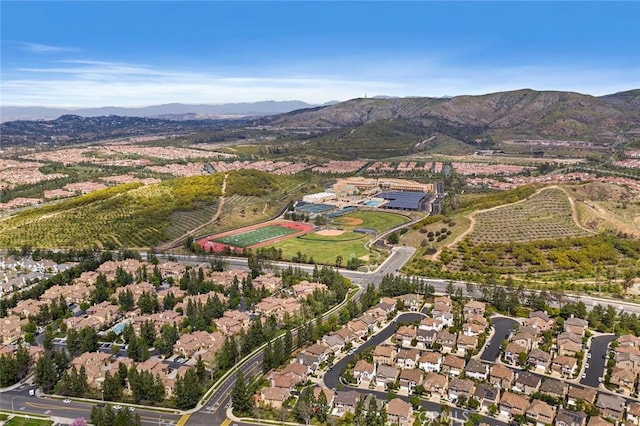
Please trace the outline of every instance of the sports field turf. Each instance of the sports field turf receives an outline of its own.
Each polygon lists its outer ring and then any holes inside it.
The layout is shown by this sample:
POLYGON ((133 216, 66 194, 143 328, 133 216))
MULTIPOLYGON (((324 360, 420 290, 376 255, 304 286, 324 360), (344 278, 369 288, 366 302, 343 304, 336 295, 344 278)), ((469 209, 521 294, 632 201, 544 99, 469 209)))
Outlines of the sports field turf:
POLYGON ((230 235, 218 238, 212 241, 243 248, 252 246, 256 244, 274 239, 299 232, 301 231, 279 226, 265 226, 242 233, 230 235))
POLYGON ((299 252, 306 254, 308 259, 312 257, 315 262, 325 264, 333 265, 338 255, 342 256, 345 264, 352 257, 358 258, 369 254, 369 250, 365 248, 364 244, 371 238, 367 235, 348 232, 340 236, 334 237, 324 237, 313 234, 309 234, 302 238, 293 238, 275 243, 271 246, 283 250, 283 258, 290 259, 299 252))

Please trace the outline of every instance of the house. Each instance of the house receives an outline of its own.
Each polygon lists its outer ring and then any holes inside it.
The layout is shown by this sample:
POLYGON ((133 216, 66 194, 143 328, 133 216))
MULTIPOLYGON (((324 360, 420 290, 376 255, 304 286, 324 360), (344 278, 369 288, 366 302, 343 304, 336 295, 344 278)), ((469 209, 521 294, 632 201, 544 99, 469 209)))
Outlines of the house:
POLYGON ((377 365, 376 380, 376 384, 380 386, 386 386, 390 384, 395 384, 397 378, 400 371, 396 367, 382 364, 377 365))
POLYGON ((441 371, 446 374, 452 377, 457 377, 461 375, 464 370, 465 364, 465 359, 455 355, 447 354, 444 358, 442 365, 441 371))
POLYGON ((408 426, 413 425, 413 421, 412 417, 413 413, 413 409, 411 404, 399 398, 395 398, 388 402, 387 407, 387 422, 388 422, 394 425, 403 426, 408 426))
POLYGON ((571 357, 567 356, 558 356, 552 361, 551 368, 552 371, 558 373, 563 377, 571 378, 576 374, 577 370, 577 362, 576 358, 571 357))
POLYGON ((590 404, 594 404, 597 394, 596 389, 589 387, 583 387, 574 385, 570 385, 567 395, 567 406, 577 406, 580 401, 590 404))
POLYGON ((368 384, 375 380, 376 374, 376 368, 375 364, 372 364, 361 358, 356 364, 353 371, 353 375, 357 382, 359 384, 363 383, 368 384))
POLYGON ((14 314, 22 317, 27 318, 31 316, 37 316, 40 312, 41 307, 45 306, 46 303, 36 300, 32 299, 25 299, 19 301, 14 308, 9 311, 14 314))
POLYGON ((520 346, 525 347, 527 351, 532 349, 537 343, 536 334, 529 331, 520 329, 512 338, 511 341, 516 344, 520 346))
POLYGON ((466 319, 465 323, 470 324, 474 324, 479 325, 485 328, 489 325, 489 323, 485 317, 481 315, 471 314, 470 315, 466 317, 466 319))
POLYGON ((514 342, 507 343, 504 353, 504 359, 506 363, 513 364, 519 364, 519 357, 521 353, 527 354, 528 348, 514 342))
POLYGON ((335 392, 332 390, 324 387, 316 386, 313 389, 313 394, 316 401, 317 401, 320 394, 320 393, 324 393, 327 401, 327 405, 330 409, 333 406, 335 398, 335 392))
POLYGON ((622 351, 618 348, 615 359, 616 359, 616 366, 622 368, 636 372, 640 372, 640 353, 636 352, 636 348, 630 348, 633 350, 627 351, 622 351))
POLYGON ((497 405, 500 395, 500 391, 496 388, 485 383, 479 383, 476 387, 473 398, 477 400, 480 404, 481 409, 487 409, 493 405, 497 405))
POLYGON ((418 360, 418 367, 427 372, 438 372, 441 370, 443 358, 441 354, 437 352, 431 352, 429 351, 420 356, 418 360))
POLYGON ((555 398, 560 399, 564 399, 566 395, 567 391, 567 386, 565 382, 553 379, 547 378, 541 385, 539 390, 541 393, 545 393, 555 398))
POLYGON ((514 381, 515 377, 513 370, 500 364, 495 364, 491 366, 489 373, 489 382, 499 388, 504 389, 510 389, 514 381))
POLYGON ((415 294, 408 294, 403 297, 403 301, 405 308, 412 312, 416 312, 418 311, 420 307, 420 303, 419 296, 415 294))
POLYGON ((489 373, 489 365, 483 363, 477 359, 470 359, 470 360, 464 370, 465 372, 465 376, 472 379, 481 380, 487 380, 489 373))
POLYGON ((412 345, 412 341, 416 338, 416 331, 414 328, 407 326, 402 326, 397 329, 395 334, 398 344, 403 347, 411 347, 416 345, 412 345))
POLYGON ((467 336, 478 336, 485 331, 485 326, 480 325, 476 323, 470 323, 468 322, 462 325, 462 335, 467 336))
POLYGON ((558 354, 562 356, 569 356, 574 357, 583 350, 582 341, 582 337, 576 334, 571 333, 567 332, 562 332, 557 338, 558 354))
POLYGON ((448 380, 447 376, 435 373, 427 373, 425 377, 423 386, 427 394, 432 396, 435 395, 440 396, 441 398, 445 396, 447 391, 448 380))
POLYGON ((8 316, 0 319, 0 344, 9 344, 16 341, 21 338, 23 334, 22 327, 29 322, 25 317, 25 319, 14 316, 8 316))
POLYGON ((441 311, 433 310, 431 314, 432 314, 433 318, 437 320, 442 321, 444 327, 449 327, 453 325, 454 317, 453 313, 449 311, 441 311))
POLYGON ((450 297, 445 295, 446 296, 436 296, 434 299, 433 311, 444 312, 442 311, 451 312, 453 309, 453 303, 450 297))
POLYGON ((603 393, 599 393, 597 399, 596 403, 596 407, 602 417, 611 419, 615 421, 621 421, 622 419, 625 408, 625 401, 622 397, 614 395, 603 393))
POLYGON ((441 319, 437 319, 429 317, 425 318, 423 318, 419 325, 419 330, 432 331, 439 331, 443 329, 444 327, 444 323, 441 319))
POLYGON ((588 327, 588 321, 581 318, 572 317, 564 320, 564 331, 578 334, 580 337, 584 336, 585 332, 588 327))
POLYGON ((417 361, 419 357, 419 350, 415 349, 401 349, 398 354, 396 364, 401 368, 415 368, 417 365, 417 361))
POLYGON ((353 331, 347 327, 343 327, 336 332, 332 333, 342 339, 345 344, 349 343, 354 341, 357 337, 353 331))
POLYGON ((474 382, 468 379, 462 379, 454 378, 449 382, 448 389, 448 397, 449 401, 453 402, 457 401, 460 396, 464 396, 468 399, 473 394, 475 387, 474 382))
POLYGON ((322 342, 326 345, 331 349, 334 353, 339 351, 345 346, 345 342, 340 336, 335 333, 332 333, 324 336, 323 335, 322 342))
POLYGON ((278 409, 282 408, 284 403, 291 395, 289 390, 284 388, 266 387, 261 390, 260 395, 260 399, 264 405, 270 406, 273 408, 278 409))
POLYGON ((327 357, 331 351, 327 345, 323 344, 314 344, 304 349, 304 352, 308 354, 313 356, 317 356, 321 364, 327 357))
POLYGON ((356 337, 361 338, 362 338, 368 335, 369 329, 366 323, 361 320, 353 320, 348 323, 347 326, 355 335, 356 337))
POLYGON ((449 332, 446 330, 441 330, 437 335, 436 341, 441 347, 441 353, 449 353, 454 351, 455 349, 457 339, 457 335, 449 332))
POLYGON ((632 370, 627 369, 623 367, 614 367, 611 374, 610 380, 610 384, 616 386, 620 389, 623 389, 631 394, 635 392, 637 377, 637 373, 632 370))
POLYGON ((418 369, 405 369, 400 372, 400 390, 409 393, 411 393, 416 386, 423 384, 423 374, 422 370, 418 369))
POLYGON ((354 390, 352 391, 343 391, 338 393, 335 400, 334 409, 332 413, 334 416, 338 416, 343 417, 347 412, 354 413, 356 405, 360 397, 360 393, 354 390))
POLYGON ((546 371, 550 364, 551 358, 550 354, 537 348, 531 350, 527 358, 527 364, 533 368, 537 370, 542 372, 546 371))
POLYGON ((375 364, 390 365, 395 365, 397 358, 397 352, 394 346, 384 345, 376 346, 373 353, 373 361, 375 364))
POLYGON ((587 424, 587 426, 611 426, 611 423, 603 418, 599 416, 591 416, 587 424))
POLYGON ((537 392, 540 387, 541 383, 541 378, 531 373, 524 371, 520 371, 514 381, 512 389, 515 392, 521 393, 527 395, 531 395, 536 392, 537 392))
POLYGON ((635 335, 631 334, 625 334, 627 335, 622 335, 615 340, 618 342, 618 348, 628 347, 632 347, 636 348, 640 347, 640 337, 636 337, 635 335))
POLYGON ((366 313, 359 317, 359 320, 363 322, 367 327, 369 331, 374 331, 378 324, 378 320, 371 315, 370 315, 366 313))
POLYGON ((466 319, 470 315, 479 315, 484 316, 486 308, 486 304, 483 302, 472 300, 467 302, 463 308, 463 314, 466 319))
POLYGON ((586 424, 587 415, 585 413, 572 411, 564 408, 559 408, 556 415, 554 426, 585 426, 586 424))
POLYGON ((553 326, 553 322, 545 311, 535 311, 529 313, 529 317, 523 321, 525 326, 534 328, 542 332, 549 330, 553 326))
POLYGON ((526 411, 525 416, 529 419, 533 420, 537 426, 544 426, 553 423, 555 417, 556 411, 555 407, 550 405, 543 401, 537 399, 533 399, 529 405, 526 411))
POLYGON ((420 349, 426 349, 432 347, 433 343, 436 342, 437 336, 437 332, 433 330, 428 330, 418 329, 416 333, 416 337, 417 343, 416 347, 420 349))
POLYGON ((640 403, 638 402, 633 402, 628 405, 627 409, 626 418, 628 422, 637 426, 640 425, 640 403))
POLYGON ((478 335, 472 335, 468 336, 466 335, 462 334, 458 336, 457 343, 457 354, 464 355, 468 353, 472 353, 475 351, 478 344, 478 335))
POLYGON ((498 405, 501 415, 509 416, 524 415, 526 410, 529 405, 529 398, 523 395, 510 392, 506 391, 502 396, 498 405))

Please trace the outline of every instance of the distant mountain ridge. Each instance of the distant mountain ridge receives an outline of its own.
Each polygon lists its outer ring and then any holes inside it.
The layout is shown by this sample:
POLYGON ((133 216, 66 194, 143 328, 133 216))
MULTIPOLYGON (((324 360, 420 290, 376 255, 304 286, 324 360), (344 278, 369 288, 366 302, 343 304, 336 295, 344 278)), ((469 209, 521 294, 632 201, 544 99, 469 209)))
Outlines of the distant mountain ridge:
POLYGON ((401 120, 422 128, 474 128, 496 133, 525 133, 563 137, 586 137, 633 127, 640 128, 640 89, 598 97, 571 92, 523 90, 475 96, 458 96, 450 98, 360 98, 329 106, 297 111, 263 119, 269 123, 276 126, 337 128, 362 126, 382 121, 401 120))
POLYGON ((115 115, 125 117, 137 117, 179 119, 192 119, 215 118, 227 116, 260 116, 283 113, 295 110, 317 106, 301 101, 294 100, 290 101, 269 101, 219 104, 217 105, 173 103, 136 108, 118 107, 109 107, 74 109, 39 107, 4 106, 0 107, 0 122, 5 122, 19 120, 52 120, 64 115, 75 115, 83 117, 90 117, 115 115))

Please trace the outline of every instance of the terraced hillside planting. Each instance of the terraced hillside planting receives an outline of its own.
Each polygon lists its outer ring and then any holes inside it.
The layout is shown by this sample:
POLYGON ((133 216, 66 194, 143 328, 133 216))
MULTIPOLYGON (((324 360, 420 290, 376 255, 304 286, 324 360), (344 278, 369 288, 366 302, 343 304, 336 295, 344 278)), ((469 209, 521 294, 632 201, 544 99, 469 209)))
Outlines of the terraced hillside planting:
MULTIPOLYGON (((224 174, 209 175, 174 179, 153 185, 128 184, 110 188, 51 205, 24 211, 0 221, 0 247, 19 247, 25 245, 36 247, 143 247, 156 246, 188 230, 207 222, 212 216, 198 212, 215 212, 221 191, 224 174)), ((261 200, 260 215, 264 205, 271 202, 275 211, 286 204, 286 197, 282 196, 301 183, 294 177, 279 177, 255 171, 230 172, 227 179, 226 196, 261 200)))
POLYGON ((487 242, 493 243, 512 242, 523 242, 537 240, 584 236, 591 234, 575 223, 570 202, 567 196, 560 188, 549 188, 541 191, 521 202, 475 214, 476 225, 469 239, 476 243, 487 242))

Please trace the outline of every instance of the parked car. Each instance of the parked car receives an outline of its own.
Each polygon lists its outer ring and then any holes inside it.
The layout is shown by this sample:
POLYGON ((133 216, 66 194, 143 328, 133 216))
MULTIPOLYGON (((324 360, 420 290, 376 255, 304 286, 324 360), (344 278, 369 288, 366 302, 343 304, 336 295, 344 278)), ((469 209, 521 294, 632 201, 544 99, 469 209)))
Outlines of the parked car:
POLYGON ((70 404, 72 401, 73 400, 66 398, 68 399, 64 399, 63 402, 66 404, 70 404))
POLYGON ((121 410, 122 408, 122 406, 120 405, 117 405, 113 406, 113 409, 116 410, 121 410))

